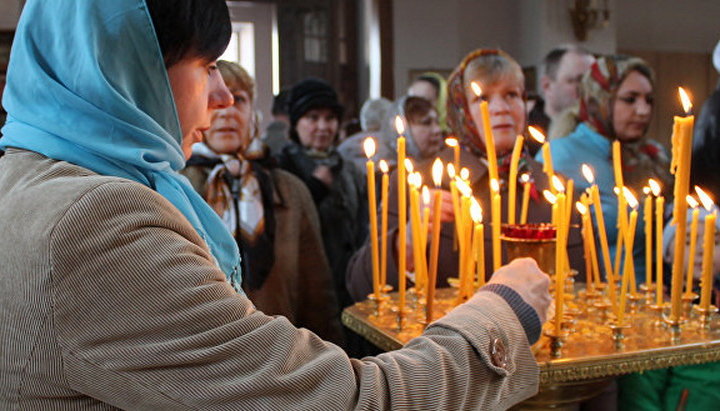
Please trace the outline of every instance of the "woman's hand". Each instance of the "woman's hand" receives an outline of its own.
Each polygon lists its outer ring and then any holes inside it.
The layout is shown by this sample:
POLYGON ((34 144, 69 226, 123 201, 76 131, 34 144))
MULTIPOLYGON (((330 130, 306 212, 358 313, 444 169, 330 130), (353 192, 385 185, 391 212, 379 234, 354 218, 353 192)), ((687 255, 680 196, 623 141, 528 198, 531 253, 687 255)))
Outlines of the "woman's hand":
POLYGON ((314 170, 312 174, 315 178, 319 180, 329 187, 333 184, 333 177, 331 169, 325 165, 318 165, 314 170))

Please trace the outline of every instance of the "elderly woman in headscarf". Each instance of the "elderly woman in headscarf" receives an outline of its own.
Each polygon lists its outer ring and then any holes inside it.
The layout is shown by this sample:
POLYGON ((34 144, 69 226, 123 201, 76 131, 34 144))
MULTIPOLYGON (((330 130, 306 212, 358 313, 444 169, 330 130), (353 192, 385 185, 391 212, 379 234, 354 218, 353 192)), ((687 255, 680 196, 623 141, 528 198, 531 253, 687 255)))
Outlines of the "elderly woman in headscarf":
POLYGON ((203 142, 193 145, 191 157, 182 173, 188 177, 196 190, 212 207, 238 242, 243 262, 243 289, 257 308, 270 315, 283 315, 298 327, 306 327, 326 339, 339 343, 342 339, 335 290, 322 243, 317 213, 307 188, 293 175, 277 168, 267 159, 259 137, 254 105, 256 92, 254 80, 239 64, 220 60, 217 67, 234 98, 234 105, 213 112, 211 127, 204 134, 203 142))
MULTIPOLYGON (((562 121, 575 123, 574 131, 565 137, 551 141, 550 146, 555 169, 573 179, 578 188, 585 189, 591 185, 581 174, 582 165, 587 164, 593 169, 595 181, 599 188, 611 256, 611 261, 615 261, 618 232, 616 222, 618 218, 618 199, 613 188, 620 184, 615 181, 612 154, 612 141, 620 141, 621 148, 623 184, 639 196, 651 177, 659 182, 666 193, 670 193, 672 179, 669 173, 669 159, 661 145, 646 135, 653 111, 654 87, 652 69, 640 58, 621 56, 606 56, 598 59, 584 76, 581 83, 579 105, 574 114, 568 112, 562 121)), ((645 279, 645 250, 644 232, 638 223, 633 249, 636 278, 639 283, 645 279)), ((537 158, 542 161, 542 154, 538 153, 537 158)))
POLYGON ((291 122, 290 135, 292 143, 284 147, 277 159, 280 167, 300 178, 306 185, 311 193, 320 218, 320 226, 326 254, 330 264, 341 309, 352 303, 345 286, 345 273, 348 261, 354 253, 363 243, 367 235, 367 225, 368 219, 364 180, 354 164, 342 158, 336 149, 339 125, 344 109, 334 89, 324 80, 309 78, 294 85, 290 92, 288 107, 291 122))
MULTIPOLYGON (((518 62, 501 50, 481 49, 470 53, 464 58, 449 78, 448 121, 461 144, 460 167, 468 168, 474 196, 478 198, 485 212, 489 216, 490 194, 483 122, 479 107, 480 99, 488 100, 491 126, 498 157, 503 216, 507 208, 507 197, 510 155, 517 136, 524 134, 526 122, 524 91, 524 76, 518 62), (476 96, 471 87, 471 82, 476 82, 482 87, 482 95, 476 96)), ((437 287, 448 287, 448 279, 458 275, 458 257, 453 245, 455 216, 453 212, 452 199, 448 190, 448 179, 444 178, 443 183, 440 251, 437 282, 437 287)), ((520 159, 518 177, 526 172, 532 184, 531 203, 528 212, 527 222, 551 222, 551 208, 540 193, 549 186, 541 165, 524 152, 520 159)), ((372 290, 370 245, 366 244, 354 257, 348 272, 348 280, 352 295, 357 300, 364 300, 372 290)), ((397 287, 398 270, 397 259, 397 192, 396 173, 392 174, 390 186, 389 204, 389 221, 390 237, 388 254, 387 277, 389 285, 397 287)), ((582 263, 579 236, 572 228, 569 249, 571 268, 582 268, 582 263)), ((420 172, 425 183, 432 183, 431 170, 435 155, 417 163, 415 169, 420 172)), ((445 146, 437 155, 445 164, 454 162, 454 151, 445 146)), ((408 240, 407 255, 407 268, 412 271, 414 263, 412 243, 408 240)), ((491 230, 486 230, 486 249, 491 250, 491 230)), ((486 273, 492 273, 492 258, 486 258, 486 273)), ((516 209, 518 222, 521 211, 519 205, 516 209)))

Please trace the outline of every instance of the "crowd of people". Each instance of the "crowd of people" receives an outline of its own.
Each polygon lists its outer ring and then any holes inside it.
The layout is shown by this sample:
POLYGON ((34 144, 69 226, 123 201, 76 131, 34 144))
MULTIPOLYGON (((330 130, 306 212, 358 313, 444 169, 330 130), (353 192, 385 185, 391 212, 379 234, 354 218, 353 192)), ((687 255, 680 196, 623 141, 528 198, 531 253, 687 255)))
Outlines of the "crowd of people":
MULTIPOLYGON (((592 166, 601 195, 611 253, 615 256, 617 206, 611 144, 620 141, 624 182, 638 194, 649 177, 659 181, 667 198, 673 198, 668 153, 647 131, 653 114, 655 80, 652 68, 638 57, 596 54, 574 45, 554 48, 541 63, 540 95, 531 106, 521 65, 503 50, 483 48, 467 53, 448 78, 431 72, 421 74, 395 102, 384 98, 366 100, 359 114, 361 131, 340 141, 340 126, 347 115, 337 91, 323 79, 306 78, 274 97, 271 123, 262 131, 255 102, 263 91, 240 64, 217 60, 230 39, 230 21, 222 0, 119 0, 115 2, 80 0, 82 8, 31 0, 26 3, 13 48, 3 104, 7 117, 0 144, 0 232, 6 233, 0 252, 0 344, 0 408, 98 407, 104 404, 120 408, 293 408, 431 409, 507 408, 537 392, 539 373, 529 346, 538 340, 549 304, 548 280, 533 261, 521 258, 494 272, 487 259, 487 285, 401 350, 355 360, 373 351, 339 321, 342 310, 373 292, 370 238, 381 234, 369 231, 363 141, 372 135, 378 144, 376 158, 390 165, 387 281, 394 288, 405 273, 399 273, 397 193, 397 116, 406 123, 407 154, 425 181, 431 181, 432 161, 453 162, 454 151, 444 142, 454 136, 461 148, 459 165, 468 169, 473 192, 483 206, 490 203, 487 138, 495 140, 501 194, 508 191, 510 157, 517 136, 528 136, 527 126, 536 126, 548 135, 556 173, 574 180, 578 194, 590 186, 580 173, 583 162, 592 166), (485 127, 478 101, 488 102, 490 125, 485 127)), ((658 409, 676 404, 683 388, 694 387, 707 405, 720 400, 712 388, 714 364, 628 376, 618 384, 621 407, 658 409), (646 396, 631 395, 639 386, 646 396)), ((692 179, 720 198, 714 168, 720 155, 719 89, 704 106, 696 132, 692 179)), ((550 222, 551 208, 539 193, 550 186, 538 144, 526 137, 518 168, 533 184, 527 222, 550 222)), ((446 287, 458 271, 452 198, 446 180, 441 188, 441 239, 437 287, 446 287)), ((569 266, 584 270, 580 231, 574 224, 568 242, 569 266)), ((638 282, 646 277, 643 229, 636 232, 635 265, 638 282)), ((406 265, 411 273, 416 248, 407 241, 406 265)), ((720 72, 720 42, 716 52, 716 66, 720 72)), ((491 235, 486 230, 486 250, 491 248, 491 235)))

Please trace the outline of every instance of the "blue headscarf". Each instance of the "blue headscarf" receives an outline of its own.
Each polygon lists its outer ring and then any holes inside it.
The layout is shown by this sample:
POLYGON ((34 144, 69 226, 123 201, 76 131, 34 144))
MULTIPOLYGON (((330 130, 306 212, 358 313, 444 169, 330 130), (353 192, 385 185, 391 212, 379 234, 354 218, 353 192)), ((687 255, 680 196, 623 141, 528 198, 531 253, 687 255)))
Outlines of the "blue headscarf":
POLYGON ((238 290, 240 282, 240 255, 235 241, 214 212, 178 172, 186 162, 181 148, 182 134, 166 69, 148 9, 144 0, 29 0, 26 4, 14 38, 3 101, 8 115, 0 145, 0 149, 14 147, 34 151, 53 159, 62 160, 84 167, 102 175, 117 176, 135 181, 151 188, 169 200, 188 220, 208 245, 220 268, 238 290))

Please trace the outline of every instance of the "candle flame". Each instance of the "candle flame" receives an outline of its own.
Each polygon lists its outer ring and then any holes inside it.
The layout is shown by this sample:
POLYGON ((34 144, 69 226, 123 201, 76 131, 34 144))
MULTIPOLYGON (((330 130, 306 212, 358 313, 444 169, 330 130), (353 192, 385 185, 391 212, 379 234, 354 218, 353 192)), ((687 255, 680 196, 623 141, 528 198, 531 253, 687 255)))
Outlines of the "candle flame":
POLYGON ((414 167, 412 162, 409 158, 405 158, 404 161, 405 169, 406 169, 408 174, 412 174, 414 171, 414 167))
POLYGON ((403 134, 405 130, 405 125, 403 119, 399 114, 395 118, 395 127, 398 134, 399 135, 403 135, 403 134))
POLYGON ((692 103, 690 98, 688 94, 682 87, 678 87, 678 90, 683 107, 685 113, 688 114, 692 108, 692 103))
POLYGON ((613 191, 616 196, 620 196, 620 188, 617 186, 616 185, 613 189, 613 191))
POLYGON ((422 186, 422 180, 423 182, 422 175, 418 172, 417 171, 413 173, 416 177, 415 178, 417 183, 416 186, 416 187, 420 188, 418 187, 422 186))
POLYGON ((425 206, 429 206, 431 198, 430 197, 430 193, 428 188, 425 184, 422 188, 421 194, 423 203, 425 206))
POLYGON ((590 184, 594 184, 594 175, 592 170, 590 166, 584 163, 581 168, 582 169, 582 173, 585 178, 590 184))
POLYGON ((408 184, 416 188, 420 186, 420 182, 418 180, 418 175, 415 173, 409 173, 408 178, 407 176, 408 184))
POLYGON ((499 192, 499 183, 497 179, 491 179, 490 182, 490 187, 492 192, 495 193, 499 192))
POLYGON ((636 209, 637 208, 639 204, 637 199, 635 195, 633 194, 631 190, 624 186, 623 186, 622 190, 627 203, 632 209, 636 209))
POLYGON ((546 142, 546 138, 544 134, 538 129, 532 126, 528 126, 528 130, 530 134, 533 138, 534 139, 541 144, 543 144, 546 142))
POLYGON ((691 195, 689 193, 686 197, 686 200, 689 206, 693 209, 697 208, 699 206, 699 202, 691 195))
POLYGON ((442 177, 444 169, 442 161, 440 158, 436 158, 436 159, 433 164, 432 171, 432 178, 434 183, 436 187, 440 187, 442 183, 442 177))
POLYGON ((474 93, 477 97, 480 97, 482 94, 482 90, 480 86, 477 82, 473 81, 472 83, 471 81, 471 88, 474 93))
POLYGON ((530 177, 529 173, 523 173, 520 177, 520 181, 523 183, 527 183, 530 181, 530 177))
POLYGON ((384 172, 386 175, 389 171, 389 167, 386 161, 384 160, 380 160, 378 164, 379 168, 383 174, 384 172))
POLYGON ((375 153, 376 149, 376 145, 374 139, 371 137, 367 137, 364 141, 364 149, 366 157, 369 159, 373 157, 375 153))
POLYGON ((447 172, 450 179, 454 179, 456 175, 456 171, 454 166, 452 163, 448 163, 447 166, 447 172))
POLYGON ((469 171, 467 168, 463 167, 460 171, 460 177, 464 180, 468 180, 469 178, 469 171))
POLYGON ((561 180, 557 175, 553 175, 552 178, 552 184, 556 191, 559 192, 565 192, 565 188, 561 180))
POLYGON ((648 182, 649 186, 654 196, 658 197, 661 193, 661 189, 659 184, 652 178, 648 180, 648 182))
POLYGON ((453 137, 449 137, 445 139, 445 144, 450 147, 457 147, 459 144, 457 138, 453 137))
POLYGON ((704 208, 709 212, 711 212, 714 206, 713 200, 710 197, 707 193, 699 187, 695 185, 695 190, 699 198, 702 203, 704 208))
POLYGON ((547 201, 551 204, 555 204, 557 200, 557 197, 548 190, 543 190, 543 195, 547 201))
POLYGON ((468 184, 464 181, 459 179, 456 179, 456 186, 458 190, 464 196, 468 197, 472 195, 472 190, 468 184))
POLYGON ((643 187, 643 192, 646 196, 647 195, 651 194, 652 191, 650 187, 646 186, 643 187))
POLYGON ((471 204, 470 209, 471 217, 474 223, 478 224, 482 223, 482 208, 476 199, 473 197, 471 200, 471 204))
POLYGON ((587 207, 582 202, 578 201, 577 203, 576 201, 576 208, 581 215, 585 215, 587 212, 587 207))

